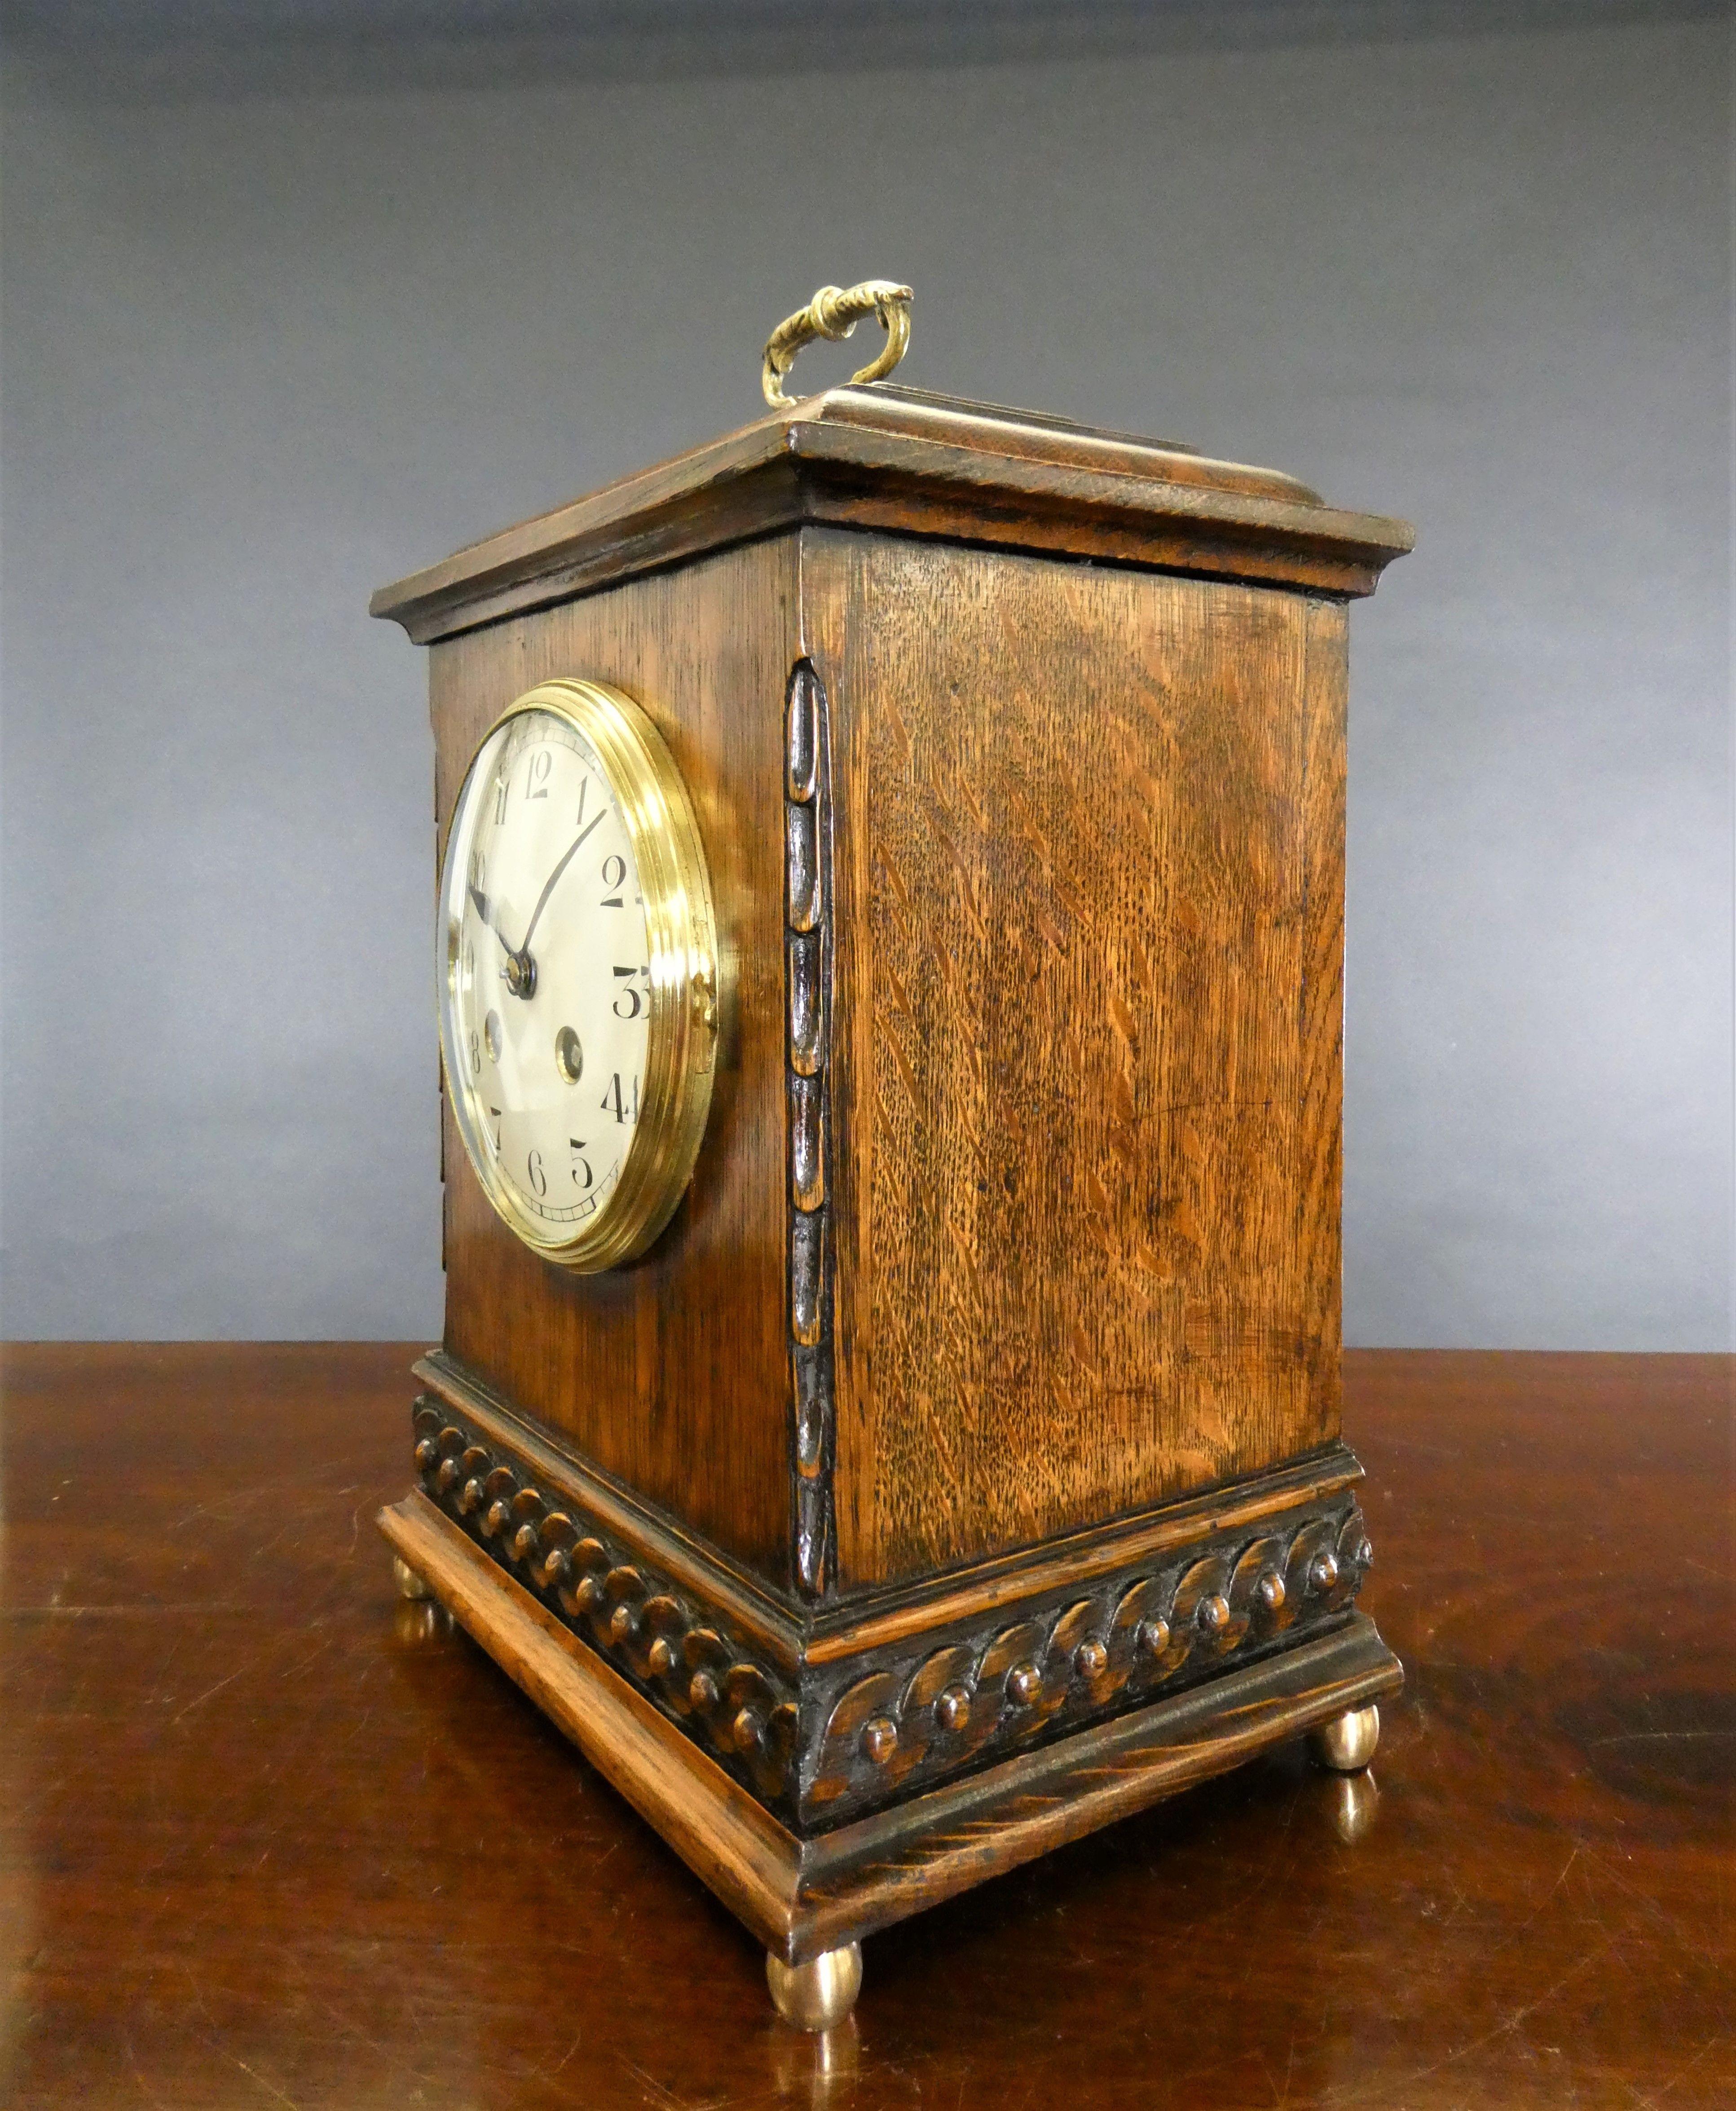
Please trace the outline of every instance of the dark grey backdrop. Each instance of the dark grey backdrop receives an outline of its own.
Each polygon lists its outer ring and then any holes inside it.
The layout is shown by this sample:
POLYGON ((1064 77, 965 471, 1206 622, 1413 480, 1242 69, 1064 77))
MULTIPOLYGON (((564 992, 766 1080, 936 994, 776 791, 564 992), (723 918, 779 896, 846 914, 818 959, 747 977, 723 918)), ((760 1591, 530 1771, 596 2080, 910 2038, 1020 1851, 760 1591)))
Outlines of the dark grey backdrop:
POLYGON ((47 7, 14 8, 4 135, 3 303, 3 1327, 12 1336, 427 1336, 439 1324, 428 760, 420 655, 363 612, 370 588, 492 529, 755 415, 759 342, 819 282, 896 274, 918 290, 909 381, 1190 440, 1300 474, 1337 502, 1412 517, 1420 546, 1353 617, 1347 1131, 1347 1334, 1356 1343, 1722 1349, 1731 1346, 1730 22, 1723 10, 1185 7, 1059 11, 759 7, 719 43, 710 17, 641 0, 569 32, 483 5, 417 39, 415 9, 249 9, 47 7))

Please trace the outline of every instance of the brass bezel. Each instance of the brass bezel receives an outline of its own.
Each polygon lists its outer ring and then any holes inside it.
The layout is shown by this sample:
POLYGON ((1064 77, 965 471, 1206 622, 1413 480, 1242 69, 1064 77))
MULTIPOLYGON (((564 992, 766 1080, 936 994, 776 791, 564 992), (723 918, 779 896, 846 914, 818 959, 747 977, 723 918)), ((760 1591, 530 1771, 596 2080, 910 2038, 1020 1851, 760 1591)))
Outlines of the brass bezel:
POLYGON ((530 1248, 548 1261, 586 1274, 618 1266, 646 1251, 668 1223, 691 1178, 711 1102, 718 1013, 716 922, 709 871, 693 805, 668 745, 644 709, 620 689, 587 679, 546 680, 520 697, 489 726, 474 750, 453 807, 440 875, 437 947, 439 1035, 445 1090, 470 1165, 496 1214, 530 1248), (624 819, 639 875, 650 957, 650 996, 641 1115, 612 1193, 578 1229, 552 1228, 521 1205, 483 1142, 473 1106, 474 1090, 451 1060, 457 992, 447 934, 455 847, 465 846, 467 807, 479 757, 503 725, 535 710, 565 719, 596 753, 624 819))

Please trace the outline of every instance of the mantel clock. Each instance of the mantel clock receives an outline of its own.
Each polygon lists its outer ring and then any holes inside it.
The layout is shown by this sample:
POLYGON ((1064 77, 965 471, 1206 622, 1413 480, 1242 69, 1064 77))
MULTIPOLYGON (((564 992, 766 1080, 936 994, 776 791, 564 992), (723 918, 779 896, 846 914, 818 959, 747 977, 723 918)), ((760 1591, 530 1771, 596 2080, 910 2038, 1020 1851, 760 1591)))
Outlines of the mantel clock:
POLYGON ((778 2008, 810 2028, 839 2019, 860 1982, 860 1938, 988 1876, 1304 1732, 1329 1764, 1366 1764, 1399 1667, 1354 1601, 1371 1555, 1339 1427, 1341 1020, 1347 607, 1412 541, 1403 523, 1335 510, 1290 477, 1061 420, 911 391, 885 379, 909 333, 909 288, 874 282, 821 293, 768 342, 759 423, 483 543, 374 597, 429 654, 435 743, 446 1314, 442 1346, 416 1365, 413 1493, 381 1516, 406 1592, 437 1596, 764 1944, 778 2008), (791 402, 782 386, 800 345, 877 316, 882 354, 848 385, 791 402))

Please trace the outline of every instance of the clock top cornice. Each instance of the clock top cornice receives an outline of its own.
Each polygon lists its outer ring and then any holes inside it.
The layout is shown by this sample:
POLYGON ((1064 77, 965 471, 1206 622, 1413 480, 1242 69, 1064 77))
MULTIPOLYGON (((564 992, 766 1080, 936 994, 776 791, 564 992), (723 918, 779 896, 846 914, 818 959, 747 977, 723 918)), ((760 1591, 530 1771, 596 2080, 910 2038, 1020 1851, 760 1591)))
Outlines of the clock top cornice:
POLYGON ((881 383, 840 387, 809 397, 736 431, 470 546, 376 592, 369 608, 424 643, 744 541, 811 524, 945 538, 995 547, 1257 582, 1346 597, 1371 592, 1385 564, 1412 547, 1413 530, 1398 520, 1332 508, 1303 483, 1278 472, 1210 459, 1188 447, 881 383))

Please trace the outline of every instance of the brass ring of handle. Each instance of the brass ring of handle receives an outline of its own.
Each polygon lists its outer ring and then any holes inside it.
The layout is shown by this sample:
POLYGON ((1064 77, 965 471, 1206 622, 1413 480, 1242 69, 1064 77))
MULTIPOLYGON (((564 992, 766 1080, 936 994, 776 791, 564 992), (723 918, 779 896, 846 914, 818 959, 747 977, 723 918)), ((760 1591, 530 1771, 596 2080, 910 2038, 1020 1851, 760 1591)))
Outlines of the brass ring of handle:
POLYGON ((785 393, 782 385, 801 347, 819 338, 838 342, 850 336, 857 322, 873 314, 886 331, 886 342, 877 357, 852 376, 852 384, 874 382, 890 374, 903 356, 909 343, 911 288, 889 281, 868 280, 845 290, 829 285, 818 289, 807 306, 786 318, 772 334, 764 347, 762 384, 766 401, 774 408, 787 407, 794 400, 785 393))

